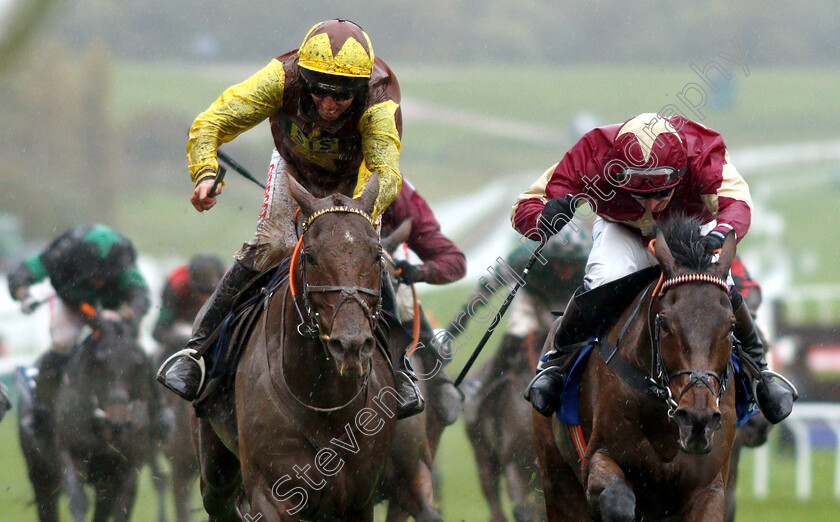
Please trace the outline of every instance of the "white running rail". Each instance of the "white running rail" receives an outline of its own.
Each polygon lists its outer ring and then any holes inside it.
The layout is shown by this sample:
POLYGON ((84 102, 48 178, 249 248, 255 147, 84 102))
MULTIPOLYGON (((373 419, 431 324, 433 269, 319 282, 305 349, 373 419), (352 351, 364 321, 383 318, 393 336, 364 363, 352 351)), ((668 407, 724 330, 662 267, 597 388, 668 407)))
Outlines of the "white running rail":
MULTIPOLYGON (((790 416, 784 421, 784 425, 791 430, 794 438, 796 465, 796 498, 806 500, 812 496, 812 450, 809 431, 810 424, 817 422, 822 422, 831 429, 837 441, 840 441, 840 403, 809 403, 796 403, 790 416)), ((765 499, 769 496, 770 451, 768 443, 753 450, 754 458, 753 495, 758 498, 765 499)), ((835 452, 835 465, 833 495, 836 499, 840 499, 840 442, 835 452)))

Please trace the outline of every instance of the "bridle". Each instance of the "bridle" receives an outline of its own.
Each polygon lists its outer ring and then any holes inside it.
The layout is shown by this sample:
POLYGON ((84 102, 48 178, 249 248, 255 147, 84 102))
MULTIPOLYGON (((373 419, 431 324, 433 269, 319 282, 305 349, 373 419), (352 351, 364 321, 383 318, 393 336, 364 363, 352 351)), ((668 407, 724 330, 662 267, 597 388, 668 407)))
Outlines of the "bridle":
POLYGON ((660 279, 648 304, 647 322, 651 341, 651 369, 649 379, 653 393, 666 402, 669 417, 673 417, 680 401, 690 389, 697 385, 703 385, 715 396, 717 406, 727 388, 731 373, 732 362, 728 359, 725 370, 722 374, 709 370, 692 368, 668 372, 663 362, 661 343, 661 326, 665 320, 658 312, 651 322, 651 317, 654 301, 663 297, 665 292, 669 289, 682 284, 699 282, 716 285, 729 295, 729 287, 725 280, 715 275, 705 273, 703 274, 685 274, 665 280, 663 275, 660 279), (670 380, 681 375, 689 375, 689 382, 684 386, 679 395, 675 400, 669 387, 670 380), (712 386, 711 379, 717 380, 718 385, 717 393, 712 386))
MULTIPOLYGON (((335 206, 316 211, 301 224, 301 233, 291 259, 289 283, 292 299, 301 321, 297 328, 298 333, 309 338, 323 340, 327 338, 319 321, 320 314, 312 308, 310 297, 312 293, 320 293, 339 292, 341 298, 339 302, 333 306, 333 312, 329 324, 332 325, 341 307, 349 301, 355 301, 363 309, 373 331, 382 307, 382 300, 380 288, 373 289, 359 286, 315 285, 309 285, 306 275, 306 262, 301 262, 300 255, 302 249, 304 236, 316 219, 328 213, 345 213, 361 215, 372 227, 376 226, 375 221, 370 215, 359 209, 342 206, 335 206), (298 303, 298 293, 294 283, 294 271, 299 264, 303 286, 303 292, 299 294, 303 305, 303 310, 298 303), (362 294, 376 297, 376 304, 372 307, 362 299, 362 294)), ((376 259, 381 271, 381 256, 376 259)), ((328 358, 330 353, 325 349, 328 358)))

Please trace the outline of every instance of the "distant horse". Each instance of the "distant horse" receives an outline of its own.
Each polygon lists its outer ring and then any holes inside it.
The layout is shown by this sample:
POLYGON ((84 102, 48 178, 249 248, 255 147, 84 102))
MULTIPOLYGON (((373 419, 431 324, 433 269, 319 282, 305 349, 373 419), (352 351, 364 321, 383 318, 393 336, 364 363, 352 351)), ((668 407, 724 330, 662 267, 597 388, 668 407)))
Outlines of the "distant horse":
POLYGON ((25 420, 30 417, 24 406, 21 411, 21 442, 29 473, 35 492, 40 521, 58 521, 57 499, 62 486, 71 497, 71 511, 77 521, 83 521, 88 502, 82 486, 91 485, 95 500, 93 521, 129 521, 136 494, 138 469, 149 461, 155 450, 155 419, 150 406, 156 399, 152 389, 154 373, 151 361, 138 345, 127 323, 91 318, 93 327, 85 338, 71 353, 55 407, 55 430, 50 433, 35 433, 25 420))
MULTIPOLYGON (((442 520, 434 504, 433 471, 435 455, 444 427, 436 413, 436 408, 430 403, 429 380, 421 378, 418 384, 427 402, 425 410, 421 413, 398 422, 389 458, 377 489, 377 500, 388 500, 387 522, 403 522, 411 516, 418 521, 433 521, 442 520)), ((382 249, 389 254, 383 260, 391 281, 396 285, 396 278, 393 261, 389 256, 408 238, 411 228, 411 220, 407 220, 388 236, 381 238, 382 249)), ((412 366, 419 376, 434 374, 435 368, 425 368, 419 356, 421 350, 434 350, 430 347, 419 347, 410 357, 412 366)), ((405 330, 395 328, 391 338, 399 343, 409 344, 414 341, 405 330)), ((424 313, 418 309, 414 313, 424 313)))
POLYGON ((265 522, 305 519, 373 521, 374 491, 388 458, 396 426, 396 396, 389 358, 378 341, 382 253, 377 234, 369 218, 378 192, 378 177, 373 175, 358 201, 339 194, 317 200, 290 177, 290 192, 300 206, 304 232, 292 258, 290 279, 268 290, 260 306, 264 308, 242 352, 232 389, 222 391, 215 399, 206 418, 197 419, 194 428, 201 469, 201 486, 204 505, 212 521, 240 520, 240 516, 265 522))
POLYGON ((731 335, 734 320, 726 280, 735 251, 735 237, 729 235, 716 263, 700 244, 699 224, 691 219, 674 219, 655 239, 655 254, 663 273, 659 285, 645 288, 608 329, 583 364, 579 393, 579 426, 562 424, 556 417, 547 418, 533 412, 534 435, 549 520, 584 520, 627 521, 642 518, 694 521, 723 520, 725 513, 725 492, 736 425, 735 386, 726 386, 732 382, 731 335))
POLYGON ((539 487, 537 475, 536 455, 533 444, 530 404, 522 399, 522 391, 533 377, 534 360, 546 337, 547 331, 533 333, 524 339, 510 335, 503 337, 498 352, 477 371, 475 378, 481 383, 479 388, 466 393, 467 397, 464 412, 467 433, 474 451, 482 490, 491 511, 491 522, 505 521, 500 494, 500 480, 504 478, 508 493, 513 502, 513 514, 516 521, 536 521, 545 519, 544 500, 539 487))

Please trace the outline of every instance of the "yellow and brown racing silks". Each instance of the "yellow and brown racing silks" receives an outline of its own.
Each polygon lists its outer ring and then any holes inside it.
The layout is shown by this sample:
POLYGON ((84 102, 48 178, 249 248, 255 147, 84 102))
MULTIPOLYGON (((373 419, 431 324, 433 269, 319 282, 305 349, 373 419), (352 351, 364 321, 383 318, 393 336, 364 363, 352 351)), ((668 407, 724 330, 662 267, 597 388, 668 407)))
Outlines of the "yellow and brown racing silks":
POLYGON ((246 81, 228 88, 211 106, 196 119, 191 129, 187 155, 191 177, 195 183, 217 172, 216 149, 266 119, 270 119, 275 146, 282 157, 315 185, 327 189, 349 187, 347 195, 355 186, 354 196, 360 194, 372 171, 379 171, 380 192, 373 212, 378 217, 397 196, 401 185, 399 170, 400 139, 402 127, 399 86, 394 74, 380 58, 375 59, 368 85, 367 94, 360 109, 331 129, 319 125, 314 111, 306 111, 304 96, 308 96, 300 83, 297 51, 292 51, 274 60, 246 81))

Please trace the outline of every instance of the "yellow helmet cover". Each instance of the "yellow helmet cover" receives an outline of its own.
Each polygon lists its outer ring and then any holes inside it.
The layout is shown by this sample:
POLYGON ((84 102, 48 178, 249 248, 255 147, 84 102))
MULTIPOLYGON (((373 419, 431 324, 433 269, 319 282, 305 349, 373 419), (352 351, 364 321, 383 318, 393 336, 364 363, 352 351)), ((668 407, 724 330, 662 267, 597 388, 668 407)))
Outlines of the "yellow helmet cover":
POLYGON ((321 22, 312 27, 305 37, 298 51, 298 65, 302 68, 321 73, 340 76, 359 78, 369 78, 374 64, 374 54, 369 37, 357 24, 346 20, 338 19, 321 22))

